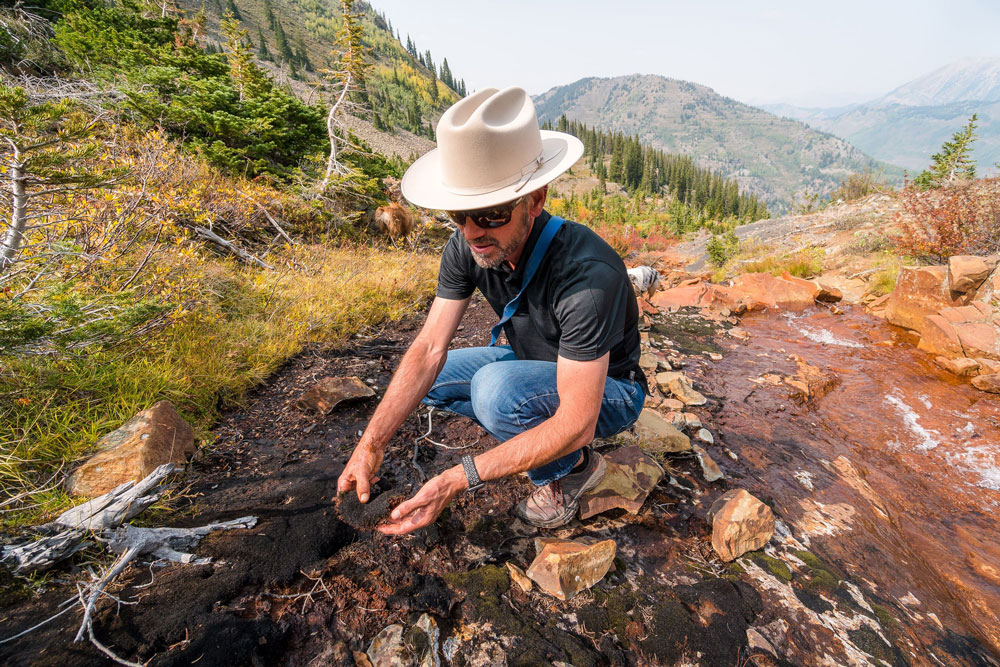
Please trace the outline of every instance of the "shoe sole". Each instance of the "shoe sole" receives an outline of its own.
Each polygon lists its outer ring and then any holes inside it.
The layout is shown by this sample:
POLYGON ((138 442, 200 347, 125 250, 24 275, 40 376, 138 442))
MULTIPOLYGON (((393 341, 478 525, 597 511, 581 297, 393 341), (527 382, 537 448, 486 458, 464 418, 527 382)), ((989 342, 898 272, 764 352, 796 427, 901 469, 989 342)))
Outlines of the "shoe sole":
POLYGON ((569 523, 576 514, 579 508, 579 501, 582 496, 598 486, 606 474, 607 470, 606 462, 602 456, 596 452, 592 452, 593 455, 599 456, 596 474, 591 476, 590 480, 581 488, 571 504, 566 507, 572 507, 572 511, 564 513, 552 519, 546 521, 532 520, 518 514, 521 519, 530 525, 541 528, 551 528, 560 527, 569 523))

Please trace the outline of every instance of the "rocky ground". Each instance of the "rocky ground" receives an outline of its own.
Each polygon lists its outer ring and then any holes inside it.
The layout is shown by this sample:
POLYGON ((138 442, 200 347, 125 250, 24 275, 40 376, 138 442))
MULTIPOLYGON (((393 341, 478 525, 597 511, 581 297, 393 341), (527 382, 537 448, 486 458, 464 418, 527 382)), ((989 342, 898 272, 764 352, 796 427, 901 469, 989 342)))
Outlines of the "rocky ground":
MULTIPOLYGON (((110 589, 115 597, 99 604, 95 634, 119 655, 151 664, 328 664, 583 665, 995 664, 982 644, 946 618, 941 629, 911 609, 836 546, 837 518, 818 511, 804 518, 788 506, 773 478, 779 470, 790 476, 802 445, 789 438, 768 441, 753 436, 752 423, 810 419, 809 397, 819 398, 834 382, 787 359, 764 358, 747 343, 750 336, 732 313, 646 306, 646 365, 677 368, 691 384, 674 393, 665 375, 649 404, 685 431, 698 448, 650 446, 650 438, 627 433, 598 446, 609 457, 639 442, 665 472, 634 514, 617 508, 553 531, 539 531, 516 520, 508 511, 531 488, 525 479, 507 479, 457 499, 434 525, 410 537, 395 540, 349 526, 336 510, 336 478, 373 409, 374 401, 341 403, 325 416, 300 409, 295 403, 325 377, 358 376, 380 394, 420 321, 416 318, 358 338, 350 350, 303 354, 240 407, 229 411, 215 431, 216 440, 197 455, 184 479, 186 490, 167 523, 184 527, 249 515, 260 518, 255 528, 214 533, 196 551, 212 564, 134 564, 110 589), (606 576, 565 602, 520 578, 535 558, 537 537, 567 538, 587 545, 612 539, 616 554, 606 576), (726 563, 713 546, 709 509, 725 491, 744 487, 773 508, 777 528, 765 547, 726 563), (768 377, 759 393, 744 377, 768 377)), ((88 642, 72 643, 80 615, 72 612, 0 648, 0 660, 9 665, 87 665, 108 663, 88 642)), ((414 416, 390 443, 381 484, 409 493, 419 482, 420 471, 429 475, 456 463, 461 452, 417 440, 428 424, 414 416)), ((71 581, 83 574, 61 571, 37 598, 6 602, 0 621, 0 641, 50 616, 73 592, 71 581)), ((467 419, 435 415, 432 441, 474 452, 490 447, 493 440, 467 419)), ((484 344, 495 315, 480 301, 464 321, 456 346, 484 344)))

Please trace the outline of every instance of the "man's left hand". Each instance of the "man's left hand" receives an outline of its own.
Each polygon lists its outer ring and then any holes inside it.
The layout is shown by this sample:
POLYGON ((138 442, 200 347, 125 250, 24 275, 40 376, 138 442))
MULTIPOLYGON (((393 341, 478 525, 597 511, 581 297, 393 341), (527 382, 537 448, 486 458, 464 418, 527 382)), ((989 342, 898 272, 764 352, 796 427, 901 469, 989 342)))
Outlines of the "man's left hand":
POLYGON ((427 481, 413 497, 403 502, 392 511, 389 522, 378 527, 379 532, 389 535, 402 535, 431 524, 458 493, 467 487, 467 482, 463 472, 459 469, 453 468, 427 481))

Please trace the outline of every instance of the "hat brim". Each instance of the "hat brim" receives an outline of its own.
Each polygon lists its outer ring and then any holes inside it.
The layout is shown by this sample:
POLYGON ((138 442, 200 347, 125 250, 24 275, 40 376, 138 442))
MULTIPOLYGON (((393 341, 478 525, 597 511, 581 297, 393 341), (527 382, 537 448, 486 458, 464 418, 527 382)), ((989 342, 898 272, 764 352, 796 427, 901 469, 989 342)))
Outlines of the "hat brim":
POLYGON ((449 190, 443 183, 439 161, 440 151, 436 148, 422 156, 410 166, 404 175, 400 185, 403 196, 413 205, 429 209, 444 210, 472 210, 501 204, 518 198, 551 182, 574 165, 584 153, 584 146, 580 140, 569 134, 542 130, 541 135, 543 165, 526 179, 485 193, 469 194, 459 194, 449 190))

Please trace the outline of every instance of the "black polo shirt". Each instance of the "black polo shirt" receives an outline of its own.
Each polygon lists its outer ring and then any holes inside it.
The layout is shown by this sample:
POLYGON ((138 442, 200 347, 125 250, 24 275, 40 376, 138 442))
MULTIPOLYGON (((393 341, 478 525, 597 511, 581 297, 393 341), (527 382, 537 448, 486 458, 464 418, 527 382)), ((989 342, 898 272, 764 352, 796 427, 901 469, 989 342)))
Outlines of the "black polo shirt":
MULTIPOLYGON (((553 239, 515 314, 503 327, 507 338, 518 359, 556 361, 557 356, 582 361, 597 359, 610 351, 608 377, 627 378, 632 370, 640 384, 646 384, 638 363, 640 352, 637 302, 623 262, 614 250, 592 230, 577 223, 566 221, 553 239)), ((478 288, 500 318, 505 306, 519 292, 525 265, 550 214, 544 211, 536 219, 517 266, 513 271, 505 260, 497 269, 486 269, 477 265, 460 231, 455 231, 443 251, 436 293, 438 297, 459 300, 467 298, 478 288)))

